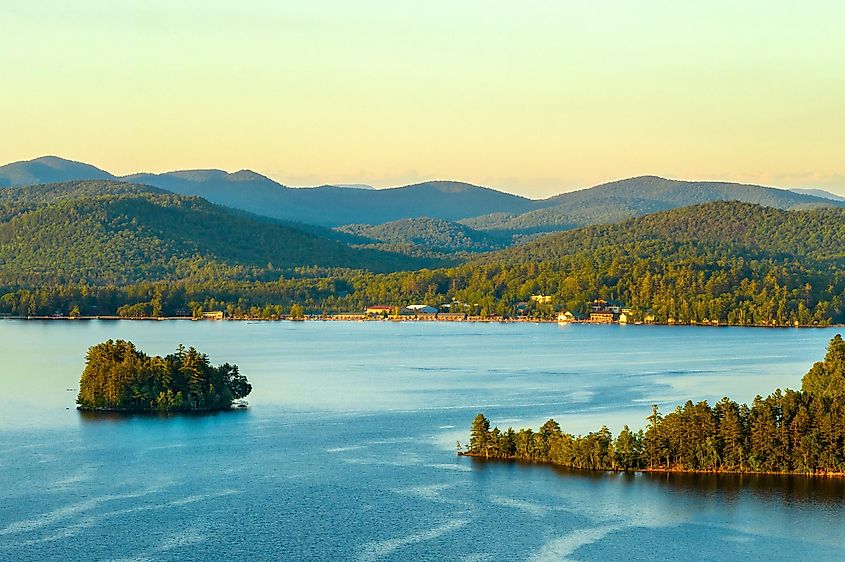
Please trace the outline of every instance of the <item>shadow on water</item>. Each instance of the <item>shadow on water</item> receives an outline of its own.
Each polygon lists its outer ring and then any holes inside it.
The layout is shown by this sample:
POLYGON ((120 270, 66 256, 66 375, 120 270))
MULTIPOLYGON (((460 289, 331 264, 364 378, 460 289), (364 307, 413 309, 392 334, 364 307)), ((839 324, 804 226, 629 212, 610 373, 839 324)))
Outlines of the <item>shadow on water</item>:
POLYGON ((250 408, 235 408, 227 410, 163 412, 159 411, 104 411, 78 410, 79 418, 82 422, 95 423, 101 423, 105 422, 118 423, 134 420, 181 419, 207 419, 219 416, 244 416, 248 414, 250 408))
POLYGON ((621 472, 573 469, 549 464, 529 463, 496 459, 471 458, 473 470, 482 475, 490 471, 505 471, 524 476, 535 471, 555 474, 562 479, 578 479, 582 482, 603 485, 609 483, 632 486, 656 486, 668 491, 705 497, 717 497, 722 501, 730 502, 739 500, 750 495, 762 500, 789 503, 819 502, 839 505, 845 498, 845 478, 803 475, 689 473, 671 472, 621 472))

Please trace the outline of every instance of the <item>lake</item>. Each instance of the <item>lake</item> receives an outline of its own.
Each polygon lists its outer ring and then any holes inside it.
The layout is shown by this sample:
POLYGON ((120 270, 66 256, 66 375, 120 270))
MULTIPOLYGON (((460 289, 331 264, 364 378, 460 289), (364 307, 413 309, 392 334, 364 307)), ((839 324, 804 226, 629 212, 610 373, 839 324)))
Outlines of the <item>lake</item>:
POLYGON ((623 424, 642 428, 654 402, 665 412, 687 399, 714 401, 726 394, 742 402, 784 387, 799 388, 802 374, 824 355, 826 342, 841 329, 786 329, 518 324, 343 322, 30 321, 0 320, 0 560, 200 560, 223 559, 288 560, 668 560, 845 559, 845 481, 794 477, 614 474, 585 472, 456 457, 456 441, 466 442, 472 417, 482 411, 499 427, 536 427, 553 416, 568 433, 588 432, 606 423, 616 435, 623 424), (208 353, 213 363, 236 362, 254 386, 248 410, 207 415, 139 416, 90 416, 73 409, 86 347, 110 338, 132 339, 147 354, 167 354, 182 342, 208 353))

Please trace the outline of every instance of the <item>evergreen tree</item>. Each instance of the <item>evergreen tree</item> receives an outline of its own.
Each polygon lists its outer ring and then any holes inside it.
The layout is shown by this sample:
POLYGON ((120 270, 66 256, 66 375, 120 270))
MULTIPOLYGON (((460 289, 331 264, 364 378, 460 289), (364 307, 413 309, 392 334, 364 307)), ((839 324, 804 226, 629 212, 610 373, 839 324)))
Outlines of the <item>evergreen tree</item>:
POLYGON ((535 434, 530 428, 501 432, 495 427, 491 432, 489 422, 482 413, 477 415, 471 427, 471 452, 477 455, 534 462, 548 462, 578 469, 611 470, 661 469, 695 471, 750 471, 776 473, 845 473, 845 375, 845 345, 839 335, 829 343, 824 361, 816 363, 804 377, 802 391, 777 390, 765 398, 757 396, 750 407, 724 397, 712 408, 704 401, 696 403, 689 401, 664 417, 653 405, 646 430, 635 433, 626 425, 615 439, 605 425, 599 431, 576 437, 563 432, 555 420, 546 421, 535 434))

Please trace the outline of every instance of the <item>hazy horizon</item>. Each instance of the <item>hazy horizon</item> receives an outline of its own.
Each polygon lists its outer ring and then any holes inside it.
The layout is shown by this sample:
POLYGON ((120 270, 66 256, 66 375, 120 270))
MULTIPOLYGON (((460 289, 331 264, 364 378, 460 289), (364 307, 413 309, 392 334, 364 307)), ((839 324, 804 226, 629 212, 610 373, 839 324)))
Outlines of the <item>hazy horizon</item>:
POLYGON ((0 119, 7 134, 0 137, 0 161, 11 162, 49 153, 93 163, 116 174, 196 168, 252 169, 287 185, 366 183, 378 187, 409 184, 433 178, 451 178, 538 198, 626 177, 644 175, 845 191, 845 102, 845 52, 839 46, 845 6, 822 0, 799 6, 755 2, 668 5, 660 2, 587 4, 429 3, 410 9, 390 2, 288 2, 186 2, 176 5, 158 0, 137 4, 96 1, 68 4, 53 0, 37 0, 7 7, 2 15, 4 49, 0 50, 6 87, 0 91, 0 119))
MULTIPOLYGON (((420 183, 435 182, 451 182, 466 183, 532 199, 539 199, 560 194, 589 188, 633 178, 639 176, 633 176, 604 180, 592 185, 578 186, 545 196, 536 196, 518 192, 506 186, 480 184, 458 178, 422 178, 406 184, 386 185, 377 186, 365 181, 353 183, 337 182, 328 182, 312 185, 293 185, 283 180, 261 172, 247 168, 225 169, 214 167, 203 168, 193 167, 176 170, 137 170, 122 174, 116 173, 109 169, 92 162, 88 162, 53 154, 47 154, 27 159, 18 162, 27 162, 45 158, 58 158, 78 163, 92 165, 103 171, 111 173, 118 178, 122 178, 138 174, 164 174, 176 172, 197 171, 219 171, 230 174, 242 171, 252 171, 264 176, 286 187, 293 188, 312 188, 324 186, 329 186, 360 189, 371 189, 376 190, 396 188, 420 183)), ((825 189, 812 186, 785 186, 754 184, 776 189, 788 190, 799 189, 818 189, 836 195, 845 195, 845 190, 838 191, 832 188, 825 189)), ((672 181, 699 182, 731 182, 730 180, 706 178, 675 178, 659 176, 672 181)), ((1 166, 16 162, 0 162, 1 166)), ((657 176, 657 174, 641 174, 641 176, 657 176)), ((741 184, 749 182, 732 182, 741 184)))

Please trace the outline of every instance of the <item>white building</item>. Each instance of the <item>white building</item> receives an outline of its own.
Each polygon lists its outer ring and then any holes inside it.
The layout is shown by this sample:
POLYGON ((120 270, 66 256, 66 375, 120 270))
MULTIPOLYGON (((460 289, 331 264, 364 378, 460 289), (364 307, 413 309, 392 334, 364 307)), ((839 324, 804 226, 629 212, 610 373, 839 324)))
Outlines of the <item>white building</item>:
POLYGON ((423 304, 411 304, 403 308, 410 312, 417 314, 436 314, 439 310, 435 307, 423 304))

